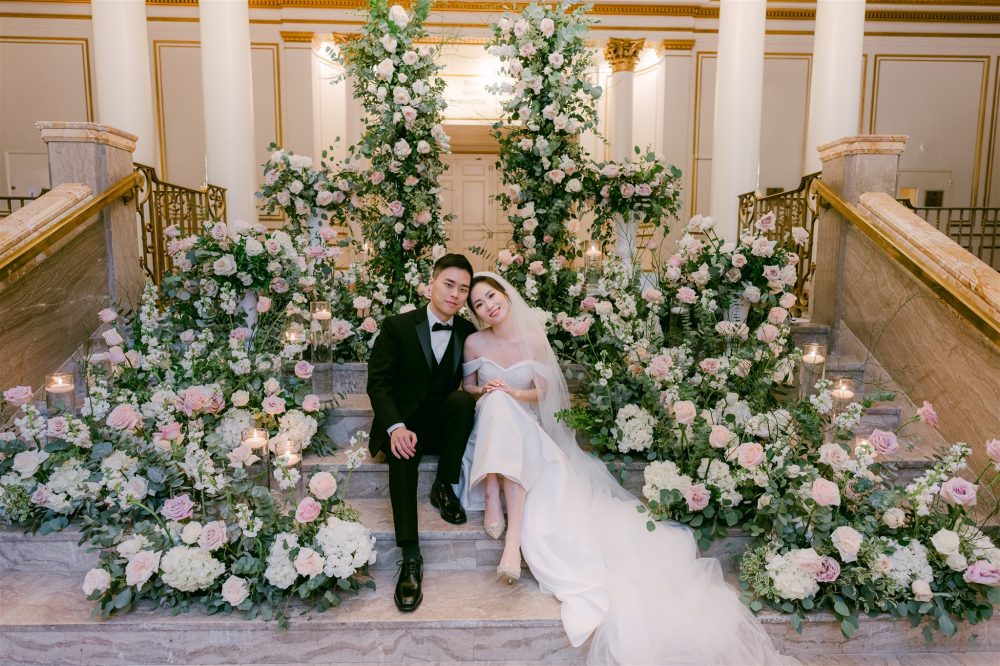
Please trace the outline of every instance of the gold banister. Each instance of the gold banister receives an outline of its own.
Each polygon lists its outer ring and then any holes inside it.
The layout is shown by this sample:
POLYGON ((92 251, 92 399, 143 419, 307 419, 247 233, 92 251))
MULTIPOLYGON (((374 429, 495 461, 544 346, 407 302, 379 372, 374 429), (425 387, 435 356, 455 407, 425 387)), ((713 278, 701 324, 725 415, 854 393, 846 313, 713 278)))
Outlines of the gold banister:
POLYGON ((926 265, 925 261, 910 249, 895 243, 880 229, 859 213, 856 207, 844 200, 825 183, 817 179, 812 186, 818 198, 831 206, 855 227, 871 240, 882 250, 962 316, 967 321, 995 344, 1000 345, 1000 320, 995 313, 987 310, 948 280, 944 280, 926 265))
POLYGON ((18 253, 0 260, 0 284, 33 261, 41 254, 74 231, 116 199, 121 198, 127 201, 137 187, 138 177, 133 173, 123 178, 99 196, 85 203, 62 219, 52 224, 25 244, 18 253))

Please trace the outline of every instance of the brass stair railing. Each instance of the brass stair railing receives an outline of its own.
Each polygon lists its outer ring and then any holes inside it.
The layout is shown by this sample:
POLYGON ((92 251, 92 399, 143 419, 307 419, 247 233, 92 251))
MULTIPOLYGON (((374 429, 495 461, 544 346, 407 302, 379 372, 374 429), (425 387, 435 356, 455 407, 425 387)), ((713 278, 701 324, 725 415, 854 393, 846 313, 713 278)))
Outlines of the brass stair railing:
POLYGON ((166 249, 165 229, 175 225, 183 236, 199 233, 205 220, 226 221, 226 203, 225 188, 209 185, 201 189, 193 189, 161 181, 156 175, 153 167, 135 163, 135 172, 139 179, 139 196, 135 199, 140 222, 143 252, 141 258, 143 269, 157 285, 172 265, 166 249))
POLYGON ((898 199, 902 204, 982 261, 996 270, 1000 271, 1000 208, 970 207, 916 207, 907 199, 898 199))
POLYGON ((761 197, 752 191, 738 196, 738 228, 740 233, 748 229, 759 218, 769 212, 774 212, 776 219, 775 230, 766 234, 769 239, 786 243, 786 249, 797 254, 800 260, 797 267, 798 278, 794 291, 798 302, 792 309, 792 315, 801 316, 808 312, 811 282, 815 271, 815 264, 813 252, 818 216, 814 183, 821 177, 819 172, 803 176, 797 188, 768 196, 761 197), (803 227, 808 233, 808 241, 804 247, 797 246, 791 239, 792 227, 803 227))

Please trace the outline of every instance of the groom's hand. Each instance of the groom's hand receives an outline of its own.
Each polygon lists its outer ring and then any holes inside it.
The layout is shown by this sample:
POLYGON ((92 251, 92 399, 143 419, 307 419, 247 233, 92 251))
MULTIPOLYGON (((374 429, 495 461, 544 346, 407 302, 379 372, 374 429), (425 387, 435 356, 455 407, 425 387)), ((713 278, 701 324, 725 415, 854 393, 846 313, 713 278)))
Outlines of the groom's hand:
POLYGON ((404 426, 392 431, 390 438, 390 448, 393 455, 398 458, 409 459, 415 455, 417 442, 417 438, 416 433, 407 429, 404 426))

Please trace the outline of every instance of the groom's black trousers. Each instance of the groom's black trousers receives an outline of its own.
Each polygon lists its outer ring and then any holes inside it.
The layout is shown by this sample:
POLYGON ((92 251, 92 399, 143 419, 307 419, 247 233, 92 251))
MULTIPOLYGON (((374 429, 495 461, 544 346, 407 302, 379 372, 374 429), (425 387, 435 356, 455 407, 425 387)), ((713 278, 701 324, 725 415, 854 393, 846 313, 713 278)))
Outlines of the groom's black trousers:
POLYGON ((406 428, 417 434, 416 454, 410 459, 397 458, 387 444, 385 453, 389 466, 390 496, 397 546, 418 546, 418 466, 423 454, 437 454, 439 458, 436 481, 449 484, 459 483, 462 460, 469 436, 472 430, 475 410, 475 399, 466 391, 456 390, 447 396, 442 402, 419 409, 405 424, 406 428))

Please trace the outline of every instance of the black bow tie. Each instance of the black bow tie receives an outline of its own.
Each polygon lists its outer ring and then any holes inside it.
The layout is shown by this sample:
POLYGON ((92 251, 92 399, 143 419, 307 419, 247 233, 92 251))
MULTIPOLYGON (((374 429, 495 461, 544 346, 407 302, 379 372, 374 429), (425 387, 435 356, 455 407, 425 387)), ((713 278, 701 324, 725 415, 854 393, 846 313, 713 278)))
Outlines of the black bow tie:
POLYGON ((453 331, 453 324, 444 324, 439 322, 435 322, 432 326, 432 332, 443 331, 453 331))

